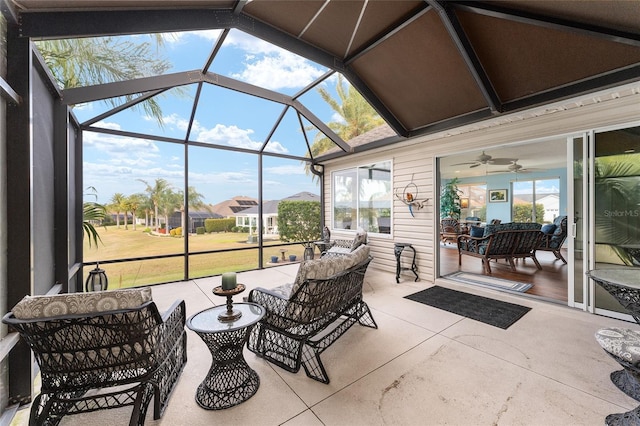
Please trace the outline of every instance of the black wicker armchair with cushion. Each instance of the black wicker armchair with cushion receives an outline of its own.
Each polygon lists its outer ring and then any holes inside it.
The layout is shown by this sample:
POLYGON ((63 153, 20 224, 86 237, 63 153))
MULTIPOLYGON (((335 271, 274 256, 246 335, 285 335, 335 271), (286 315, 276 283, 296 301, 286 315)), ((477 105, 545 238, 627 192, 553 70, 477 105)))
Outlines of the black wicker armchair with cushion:
POLYGON ((563 245, 567 237, 567 216, 557 216, 551 224, 544 225, 541 229, 543 236, 540 243, 537 248, 537 250, 544 251, 550 251, 555 255, 556 259, 560 259, 565 264, 567 264, 566 259, 562 256, 561 251, 563 245))
POLYGON ((17 330, 33 352, 41 373, 41 390, 32 403, 29 424, 57 425, 65 415, 133 405, 129 425, 143 425, 149 403, 154 399, 154 419, 160 419, 187 360, 184 301, 176 301, 162 316, 152 299, 150 288, 26 297, 3 317, 3 322, 17 330))
POLYGON ((365 273, 371 260, 368 246, 362 245, 352 253, 339 256, 324 256, 320 259, 303 261, 300 267, 294 283, 270 289, 256 288, 249 293, 248 301, 259 304, 267 310, 262 320, 253 328, 248 341, 248 349, 287 371, 297 373, 302 365, 308 377, 324 383, 329 383, 329 377, 319 356, 352 326, 357 323, 365 327, 378 328, 367 304, 363 301, 362 292, 365 273))

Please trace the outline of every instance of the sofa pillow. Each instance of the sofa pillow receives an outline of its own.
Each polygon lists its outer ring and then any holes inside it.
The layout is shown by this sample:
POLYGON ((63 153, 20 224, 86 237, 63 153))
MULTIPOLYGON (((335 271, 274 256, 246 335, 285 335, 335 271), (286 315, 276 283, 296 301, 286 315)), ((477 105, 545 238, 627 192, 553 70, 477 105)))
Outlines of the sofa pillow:
POLYGON ((53 295, 26 296, 12 308, 12 312, 17 319, 33 319, 67 315, 79 315, 103 312, 115 310, 136 308, 147 302, 152 300, 151 288, 146 288, 80 293, 69 293, 53 295))
POLYGON ((485 228, 480 226, 471 226, 470 232, 470 236, 473 237, 480 238, 484 236, 484 234, 485 228))
POLYGON ((541 231, 545 234, 553 234, 556 229, 556 225, 554 224, 546 224, 541 227, 541 231))
POLYGON ((351 248, 341 247, 336 245, 327 250, 326 254, 329 255, 343 255, 348 254, 352 252, 351 248))
POLYGON ((370 247, 366 245, 362 245, 352 252, 337 256, 324 256, 318 259, 301 261, 297 274, 290 292, 290 294, 294 294, 307 279, 321 279, 328 278, 348 269, 362 262, 369 257, 370 247))
POLYGON ((343 255, 345 256, 324 256, 318 259, 310 260, 306 260, 301 263, 290 293, 294 295, 306 279, 321 279, 328 278, 341 272, 347 269, 351 266, 352 262, 351 256, 343 255))
POLYGON ((365 261, 369 257, 370 247, 367 245, 361 245, 356 249, 352 252, 346 255, 351 260, 350 265, 347 269, 352 267, 365 261))
POLYGON ((367 232, 361 228, 359 228, 354 239, 352 244, 350 248, 352 252, 353 251, 361 245, 366 244, 367 234, 367 232))

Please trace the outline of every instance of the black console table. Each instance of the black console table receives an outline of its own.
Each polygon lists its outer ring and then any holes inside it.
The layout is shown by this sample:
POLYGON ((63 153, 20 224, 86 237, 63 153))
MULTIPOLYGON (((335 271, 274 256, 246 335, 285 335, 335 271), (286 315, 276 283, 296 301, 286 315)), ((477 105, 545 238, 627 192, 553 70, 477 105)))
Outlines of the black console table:
POLYGON ((396 258, 396 282, 399 283, 400 273, 404 270, 410 270, 416 277, 414 281, 418 281, 419 278, 418 273, 418 269, 416 263, 416 251, 410 243, 395 243, 394 249, 394 253, 396 258), (401 255, 404 249, 410 249, 413 253, 411 267, 401 267, 401 255))

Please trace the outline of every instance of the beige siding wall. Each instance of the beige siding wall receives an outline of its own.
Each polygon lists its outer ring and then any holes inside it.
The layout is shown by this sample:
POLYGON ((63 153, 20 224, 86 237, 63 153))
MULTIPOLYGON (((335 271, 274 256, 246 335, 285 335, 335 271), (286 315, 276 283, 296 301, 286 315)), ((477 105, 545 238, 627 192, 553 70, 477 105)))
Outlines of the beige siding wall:
MULTIPOLYGON (((625 124, 640 125, 640 82, 611 91, 603 92, 525 112, 454 130, 409 140, 401 143, 325 163, 325 214, 327 225, 331 226, 331 171, 392 159, 392 187, 401 193, 408 183, 413 182, 418 186, 418 199, 429 198, 425 208, 414 211, 415 217, 411 217, 407 206, 394 197, 392 213, 392 236, 369 235, 369 240, 374 260, 370 268, 394 271, 396 265, 393 248, 395 242, 411 242, 417 252, 417 261, 421 281, 434 282, 436 271, 435 264, 436 260, 438 209, 434 204, 436 189, 436 157, 505 144, 526 142, 552 137, 564 136, 593 129, 625 124)), ((355 231, 332 230, 332 238, 352 238, 355 231)), ((412 274, 404 272, 402 276, 404 280, 411 279, 412 274)))

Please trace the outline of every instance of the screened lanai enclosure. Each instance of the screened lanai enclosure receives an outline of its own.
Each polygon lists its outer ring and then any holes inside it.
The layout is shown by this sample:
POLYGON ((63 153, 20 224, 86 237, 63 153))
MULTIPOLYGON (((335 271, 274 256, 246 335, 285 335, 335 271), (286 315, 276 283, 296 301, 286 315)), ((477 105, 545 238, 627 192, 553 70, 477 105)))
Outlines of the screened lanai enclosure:
MULTIPOLYGON (((319 239, 322 226, 349 236, 362 227, 388 248, 399 234, 393 218, 401 207, 394 192, 413 176, 399 166, 392 154, 368 161, 367 153, 439 134, 443 138, 483 128, 484 123, 533 108, 547 108, 541 115, 563 110, 560 101, 640 80, 640 2, 515 1, 327 0, 290 1, 198 0, 175 1, 1 0, 4 61, 0 63, 5 174, 2 191, 6 214, 1 233, 7 256, 0 272, 3 276, 2 303, 5 312, 25 295, 82 291, 86 274, 98 264, 108 273, 110 288, 139 286, 269 267, 272 256, 303 255, 304 243, 319 239), (313 233, 280 234, 277 205, 301 194, 313 194, 321 205, 316 215, 307 218, 318 225, 313 233), (105 218, 93 221, 82 214, 87 202, 105 206, 105 218), (245 226, 242 211, 256 205, 259 215, 245 226), (91 224, 100 236, 96 241, 83 236, 83 222, 91 224), (340 170, 324 173, 333 162, 340 170)), ((29 350, 13 338, 7 382, 11 384, 1 400, 22 404, 31 398, 29 350)), ((435 173, 421 197, 436 199, 435 173)), ((428 158, 455 150, 453 145, 428 158)), ((420 261, 433 262, 432 251, 420 261)))

